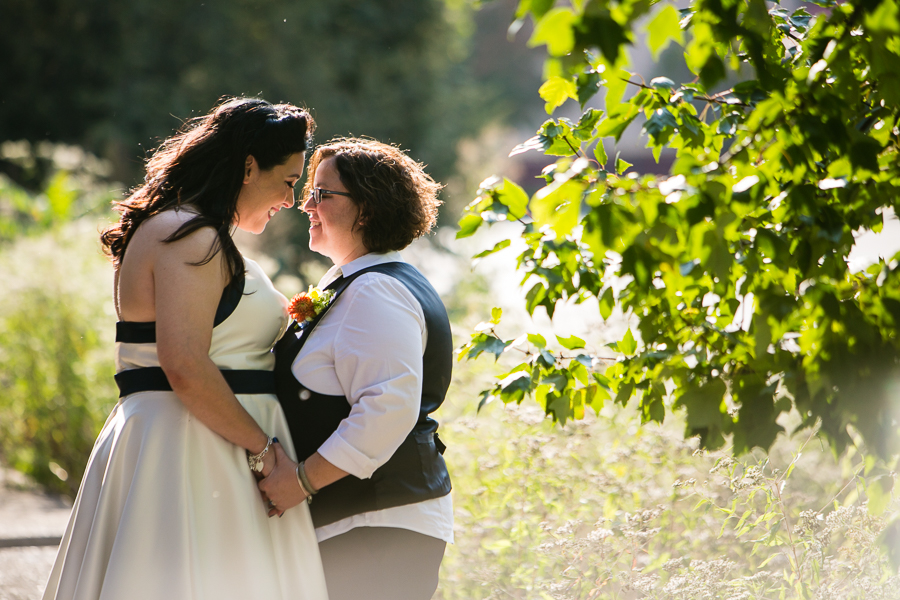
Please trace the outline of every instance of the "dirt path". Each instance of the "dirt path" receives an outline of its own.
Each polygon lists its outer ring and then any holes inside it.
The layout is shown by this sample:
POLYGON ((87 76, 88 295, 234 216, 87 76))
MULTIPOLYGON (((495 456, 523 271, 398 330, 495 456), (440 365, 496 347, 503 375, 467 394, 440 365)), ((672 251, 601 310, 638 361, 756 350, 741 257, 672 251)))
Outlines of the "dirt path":
POLYGON ((0 600, 36 600, 40 598, 56 554, 56 544, 52 541, 62 536, 72 504, 67 499, 44 494, 18 473, 0 468, 0 600), (41 544, 35 546, 21 545, 30 543, 41 544))

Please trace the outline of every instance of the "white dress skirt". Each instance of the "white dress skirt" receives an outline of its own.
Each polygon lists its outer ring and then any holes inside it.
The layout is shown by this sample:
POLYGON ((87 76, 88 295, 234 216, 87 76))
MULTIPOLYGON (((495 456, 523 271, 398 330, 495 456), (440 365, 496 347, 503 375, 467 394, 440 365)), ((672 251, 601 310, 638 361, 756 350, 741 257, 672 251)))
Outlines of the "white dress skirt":
MULTIPOLYGON (((108 418, 94 447, 44 594, 44 600, 248 600, 325 600, 327 596, 315 532, 305 502, 287 511, 281 518, 269 516, 247 462, 245 450, 223 439, 190 414, 173 392, 137 392, 121 399, 108 418)), ((286 300, 274 287, 256 263, 247 259, 244 293, 233 313, 213 329, 210 356, 220 369, 272 370, 274 363, 271 348, 287 326, 286 300)), ((278 437, 288 455, 296 459, 286 420, 274 394, 240 394, 236 397, 267 434, 278 437)), ((155 343, 116 343, 117 371, 158 365, 155 343)))

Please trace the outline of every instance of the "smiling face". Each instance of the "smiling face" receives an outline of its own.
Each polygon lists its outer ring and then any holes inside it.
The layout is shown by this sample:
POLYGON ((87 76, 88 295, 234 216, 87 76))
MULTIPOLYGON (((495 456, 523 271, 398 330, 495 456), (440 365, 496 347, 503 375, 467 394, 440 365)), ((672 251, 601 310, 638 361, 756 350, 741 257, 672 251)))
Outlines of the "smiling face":
MULTIPOLYGON (((358 222, 359 210, 350 197, 332 194, 322 194, 322 201, 317 206, 312 198, 307 198, 303 207, 310 220, 310 249, 331 259, 336 265, 341 266, 368 253, 363 241, 362 231, 358 222)), ((314 173, 314 187, 340 192, 349 193, 340 179, 334 157, 320 161, 314 173)))
POLYGON ((243 182, 237 203, 237 227, 245 231, 258 234, 262 232, 273 215, 283 208, 290 208, 294 203, 294 194, 293 189, 301 176, 305 158, 304 153, 296 153, 291 155, 284 164, 275 166, 268 170, 261 170, 254 156, 248 157, 243 182))

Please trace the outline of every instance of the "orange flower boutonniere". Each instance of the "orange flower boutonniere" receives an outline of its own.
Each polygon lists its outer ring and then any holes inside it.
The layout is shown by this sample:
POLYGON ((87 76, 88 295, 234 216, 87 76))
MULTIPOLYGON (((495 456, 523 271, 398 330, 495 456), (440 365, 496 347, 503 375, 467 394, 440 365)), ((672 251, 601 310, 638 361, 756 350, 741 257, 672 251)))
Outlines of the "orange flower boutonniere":
POLYGON ((301 324, 312 320, 326 308, 332 300, 335 294, 334 290, 324 290, 310 286, 309 290, 295 295, 290 301, 288 308, 289 315, 296 321, 301 324))

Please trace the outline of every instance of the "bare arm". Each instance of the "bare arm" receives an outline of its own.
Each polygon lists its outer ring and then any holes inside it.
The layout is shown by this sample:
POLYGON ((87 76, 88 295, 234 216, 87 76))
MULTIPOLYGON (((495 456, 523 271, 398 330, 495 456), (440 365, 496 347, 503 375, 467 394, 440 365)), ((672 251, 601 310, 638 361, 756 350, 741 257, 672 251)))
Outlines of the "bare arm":
MULTIPOLYGON (((179 241, 168 244, 160 243, 155 249, 152 266, 155 286, 155 300, 157 347, 160 364, 176 394, 190 412, 204 424, 227 440, 254 453, 262 451, 267 441, 267 435, 240 404, 209 355, 215 313, 226 279, 223 256, 221 252, 205 265, 195 266, 190 264, 204 259, 217 233, 209 228, 204 228, 179 241)), ((274 452, 266 455, 264 473, 270 472, 274 465, 274 452)))
MULTIPOLYGON (((269 510, 269 516, 280 515, 286 510, 302 502, 308 497, 301 488, 297 480, 296 471, 297 463, 291 460, 279 445, 275 444, 277 463, 275 469, 266 478, 259 482, 258 487, 278 507, 269 510)), ((304 465, 307 476, 311 485, 318 490, 350 474, 333 465, 316 452, 305 461, 304 465)))

